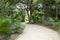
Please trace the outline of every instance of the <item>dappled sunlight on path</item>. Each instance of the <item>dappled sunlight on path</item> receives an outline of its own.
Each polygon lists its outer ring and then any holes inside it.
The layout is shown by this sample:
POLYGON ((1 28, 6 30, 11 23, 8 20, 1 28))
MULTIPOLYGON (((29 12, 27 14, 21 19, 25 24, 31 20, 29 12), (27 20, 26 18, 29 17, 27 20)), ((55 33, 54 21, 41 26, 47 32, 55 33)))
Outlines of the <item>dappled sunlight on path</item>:
POLYGON ((60 40, 59 37, 58 33, 52 30, 45 27, 39 25, 29 24, 25 24, 26 27, 25 28, 23 33, 16 38, 16 40, 60 40))

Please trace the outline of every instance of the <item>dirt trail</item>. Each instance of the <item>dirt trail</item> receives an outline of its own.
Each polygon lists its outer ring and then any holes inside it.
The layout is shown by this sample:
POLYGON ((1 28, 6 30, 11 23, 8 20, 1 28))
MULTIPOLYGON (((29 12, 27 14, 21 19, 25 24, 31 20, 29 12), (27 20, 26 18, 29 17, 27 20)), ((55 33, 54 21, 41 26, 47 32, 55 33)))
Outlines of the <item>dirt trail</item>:
POLYGON ((54 31, 45 27, 39 25, 29 24, 25 24, 26 27, 25 28, 23 33, 16 38, 16 40, 60 40, 59 38, 60 38, 57 32, 54 31))

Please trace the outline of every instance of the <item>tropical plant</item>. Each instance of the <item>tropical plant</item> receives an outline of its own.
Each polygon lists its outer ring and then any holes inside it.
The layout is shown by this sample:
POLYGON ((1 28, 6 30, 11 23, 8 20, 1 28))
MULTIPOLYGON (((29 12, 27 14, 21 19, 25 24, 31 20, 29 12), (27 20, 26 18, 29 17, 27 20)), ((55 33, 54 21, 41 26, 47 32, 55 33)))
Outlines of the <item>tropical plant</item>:
POLYGON ((55 22, 54 25, 56 27, 53 27, 57 30, 59 30, 60 28, 60 22, 55 22))
MULTIPOLYGON (((7 38, 10 37, 11 34, 20 33, 22 33, 24 28, 24 27, 20 22, 19 20, 15 18, 5 17, 1 17, 0 20, 0 35, 2 35, 9 36, 7 38)), ((8 39, 8 40, 9 40, 10 39, 8 39)), ((6 40, 7 40, 7 39, 6 39, 6 40)))

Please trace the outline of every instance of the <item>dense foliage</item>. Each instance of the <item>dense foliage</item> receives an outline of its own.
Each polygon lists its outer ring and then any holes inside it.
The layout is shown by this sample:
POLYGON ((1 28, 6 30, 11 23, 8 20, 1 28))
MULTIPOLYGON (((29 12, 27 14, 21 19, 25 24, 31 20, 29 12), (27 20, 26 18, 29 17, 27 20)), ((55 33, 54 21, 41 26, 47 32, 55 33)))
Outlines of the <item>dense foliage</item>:
POLYGON ((60 1, 59 0, 55 1, 57 0, 34 0, 36 1, 32 0, 34 1, 30 0, 27 0, 27 2, 25 2, 26 0, 23 2, 21 3, 25 3, 27 6, 27 13, 29 20, 30 23, 37 23, 51 26, 54 26, 54 30, 55 28, 59 30, 60 26, 59 27, 60 21, 60 11, 59 13, 60 9, 60 1))
POLYGON ((23 32, 24 26, 21 24, 21 18, 20 17, 21 17, 21 11, 15 10, 18 9, 16 8, 16 5, 19 2, 19 0, 0 0, 0 38, 2 38, 2 39, 0 39, 0 40, 10 40, 7 38, 10 37, 11 34, 15 34, 15 33, 22 33, 23 32), (5 39, 3 37, 5 37, 5 39), (1 35, 3 35, 1 36, 1 35), (2 36, 4 36, 2 37, 2 36), (7 37, 6 36, 7 36, 7 37))
POLYGON ((23 31, 24 27, 24 26, 21 25, 23 24, 20 24, 19 20, 11 18, 6 17, 2 17, 1 19, 0 17, 0 33, 5 34, 7 34, 16 33, 14 32, 19 33, 17 32, 21 33, 23 31))
POLYGON ((60 30, 60 1, 59 0, 55 1, 57 0, 0 0, 0 33, 2 33, 9 34, 13 32, 11 31, 16 32, 18 32, 16 31, 20 29, 20 31, 21 33, 24 28, 21 24, 20 21, 23 22, 25 21, 25 16, 27 21, 28 19, 29 23, 30 23, 44 24, 45 25, 52 26, 52 28, 59 30, 60 30), (6 28, 5 29, 5 27, 6 27, 6 28), (15 29, 16 29, 16 30, 15 31, 15 29))

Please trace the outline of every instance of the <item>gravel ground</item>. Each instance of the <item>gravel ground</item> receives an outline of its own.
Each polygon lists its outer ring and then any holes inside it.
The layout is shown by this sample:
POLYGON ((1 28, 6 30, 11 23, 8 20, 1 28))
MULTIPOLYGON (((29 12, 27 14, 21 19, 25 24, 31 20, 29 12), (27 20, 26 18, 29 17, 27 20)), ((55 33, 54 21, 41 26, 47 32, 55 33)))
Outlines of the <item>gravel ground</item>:
POLYGON ((24 32, 17 37, 16 38, 15 40, 60 40, 60 38, 57 32, 53 30, 39 25, 29 24, 25 24, 26 28, 25 26, 24 32))

